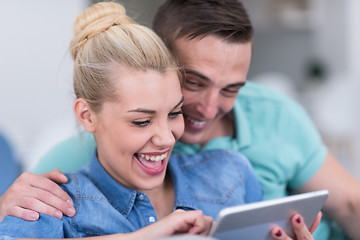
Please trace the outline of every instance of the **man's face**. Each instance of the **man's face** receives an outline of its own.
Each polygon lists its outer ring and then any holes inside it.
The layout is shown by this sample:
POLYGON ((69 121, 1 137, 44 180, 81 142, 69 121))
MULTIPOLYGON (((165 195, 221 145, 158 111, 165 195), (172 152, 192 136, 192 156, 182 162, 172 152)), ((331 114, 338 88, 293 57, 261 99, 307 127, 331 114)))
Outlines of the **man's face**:
POLYGON ((197 38, 190 40, 184 38, 176 39, 174 52, 185 72, 182 81, 182 92, 184 96, 184 103, 183 107, 185 126, 185 131, 181 139, 182 142, 189 144, 198 144, 202 145, 214 137, 232 135, 234 130, 233 124, 229 121, 228 114, 232 109, 240 89, 245 83, 251 59, 251 50, 252 46, 251 42, 247 43, 228 43, 215 36, 208 36, 204 38, 197 38))

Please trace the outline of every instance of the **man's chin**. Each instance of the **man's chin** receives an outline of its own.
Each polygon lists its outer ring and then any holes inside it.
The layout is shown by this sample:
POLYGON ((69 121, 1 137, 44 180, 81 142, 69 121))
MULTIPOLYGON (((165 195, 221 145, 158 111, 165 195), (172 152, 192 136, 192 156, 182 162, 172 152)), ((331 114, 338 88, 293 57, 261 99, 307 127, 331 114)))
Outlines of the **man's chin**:
POLYGON ((185 144, 191 145, 200 144, 202 139, 203 139, 203 134, 201 133, 193 134, 195 133, 188 133, 185 131, 182 137, 181 137, 179 141, 185 144))

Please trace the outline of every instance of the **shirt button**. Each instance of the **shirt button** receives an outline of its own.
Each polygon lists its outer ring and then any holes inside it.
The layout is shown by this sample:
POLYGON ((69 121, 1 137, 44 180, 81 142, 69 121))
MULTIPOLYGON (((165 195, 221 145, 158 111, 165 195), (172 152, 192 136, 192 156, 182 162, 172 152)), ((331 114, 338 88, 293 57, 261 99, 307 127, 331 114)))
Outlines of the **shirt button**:
POLYGON ((144 195, 142 194, 139 195, 139 200, 144 200, 144 195))
POLYGON ((149 218, 149 222, 151 223, 155 222, 155 218, 152 216, 150 217, 149 218))

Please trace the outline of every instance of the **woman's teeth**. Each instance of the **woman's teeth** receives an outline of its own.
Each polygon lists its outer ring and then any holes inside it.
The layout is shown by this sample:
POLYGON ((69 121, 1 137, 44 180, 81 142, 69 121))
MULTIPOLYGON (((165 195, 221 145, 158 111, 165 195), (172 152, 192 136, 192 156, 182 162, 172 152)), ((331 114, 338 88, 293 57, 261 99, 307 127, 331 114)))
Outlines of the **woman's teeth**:
POLYGON ((168 153, 164 153, 164 154, 156 156, 148 156, 143 154, 139 154, 140 157, 144 158, 149 161, 160 161, 166 158, 167 154, 168 153))

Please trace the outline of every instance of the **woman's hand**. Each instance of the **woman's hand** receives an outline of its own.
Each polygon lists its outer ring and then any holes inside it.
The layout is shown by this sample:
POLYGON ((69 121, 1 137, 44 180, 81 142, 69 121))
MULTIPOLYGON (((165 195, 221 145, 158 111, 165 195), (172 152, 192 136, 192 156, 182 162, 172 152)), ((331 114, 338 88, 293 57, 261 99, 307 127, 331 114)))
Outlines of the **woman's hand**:
POLYGON ((56 169, 47 173, 40 175, 26 172, 22 174, 16 180, 0 198, 0 222, 6 216, 12 216, 31 221, 37 220, 39 217, 39 213, 41 213, 56 217, 60 219, 63 215, 63 213, 69 216, 73 216, 75 213, 72 200, 67 193, 66 193, 55 183, 65 183, 68 181, 66 177, 63 173, 56 169))
POLYGON ((177 210, 172 213, 159 221, 144 228, 136 232, 138 239, 156 239, 169 236, 176 234, 193 234, 208 235, 212 226, 213 222, 212 218, 203 214, 202 211, 197 210, 189 211, 177 210))
MULTIPOLYGON (((297 239, 308 240, 313 240, 312 234, 316 229, 318 226, 320 222, 322 217, 322 213, 320 212, 319 212, 315 220, 309 230, 305 224, 304 219, 298 214, 294 214, 291 218, 291 223, 295 234, 297 239)), ((271 232, 271 236, 276 240, 292 240, 285 232, 284 230, 279 227, 274 227, 271 232)))

